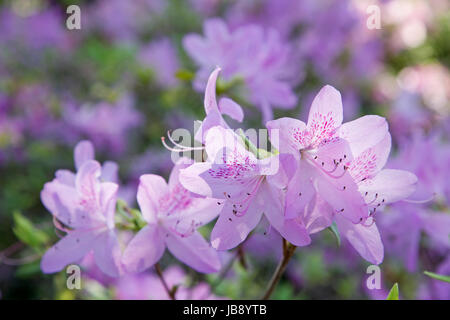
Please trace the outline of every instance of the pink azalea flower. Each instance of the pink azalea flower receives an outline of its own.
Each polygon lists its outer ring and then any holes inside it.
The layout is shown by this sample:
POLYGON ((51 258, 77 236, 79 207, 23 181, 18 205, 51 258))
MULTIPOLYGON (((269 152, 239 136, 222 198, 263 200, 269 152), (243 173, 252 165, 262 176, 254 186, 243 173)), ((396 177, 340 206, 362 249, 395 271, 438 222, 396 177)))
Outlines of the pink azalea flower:
POLYGON ((46 208, 53 214, 56 227, 68 233, 64 237, 45 253, 41 261, 41 268, 44 273, 52 273, 62 270, 66 265, 79 262, 89 253, 93 251, 96 264, 106 274, 113 277, 117 276, 121 273, 120 258, 121 252, 116 236, 114 219, 116 199, 118 188, 117 183, 101 181, 102 174, 106 180, 115 179, 114 172, 118 171, 114 163, 105 163, 103 173, 102 168, 98 161, 93 160, 94 154, 91 142, 84 141, 79 143, 75 149, 75 162, 77 173, 66 170, 60 170, 56 172, 54 180, 45 184, 44 188, 41 193, 41 199, 46 208))
POLYGON ((325 86, 318 94, 312 104, 307 124, 295 119, 284 118, 268 122, 267 126, 270 131, 277 130, 280 137, 279 151, 293 153, 297 160, 297 170, 287 189, 285 217, 290 218, 297 216, 301 217, 311 233, 319 231, 328 226, 335 220, 340 231, 366 260, 379 264, 383 258, 383 247, 379 233, 372 216, 379 206, 408 197, 414 190, 417 179, 412 173, 400 170, 382 169, 385 164, 391 148, 391 139, 385 119, 377 116, 368 115, 342 125, 343 111, 340 93, 330 86, 325 86))
POLYGON ((200 272, 209 273, 218 271, 220 267, 220 261, 217 253, 200 234, 196 229, 214 219, 219 212, 216 199, 195 197, 179 183, 179 174, 180 170, 192 163, 183 157, 173 169, 168 184, 159 176, 151 174, 141 175, 137 198, 143 217, 148 223, 129 243, 124 253, 123 262, 128 272, 140 272, 150 267, 159 261, 167 247, 171 253, 181 261, 200 272))
POLYGON ((205 92, 204 105, 206 116, 196 134, 195 139, 198 141, 204 142, 207 133, 209 129, 215 126, 221 126, 225 128, 229 128, 228 124, 224 121, 223 115, 226 115, 239 122, 243 122, 244 114, 240 105, 228 98, 221 98, 217 103, 216 94, 216 83, 218 75, 221 70, 218 66, 209 77, 205 92))
MULTIPOLYGON (((116 287, 116 298, 122 300, 171 300, 159 277, 155 275, 147 273, 141 273, 139 274, 131 274, 121 278, 119 280, 116 287)), ((224 299, 221 297, 217 297, 212 293, 209 285, 205 282, 201 282, 189 288, 186 283, 188 279, 184 271, 179 266, 169 266, 164 272, 163 277, 169 288, 177 287, 175 295, 176 300, 211 300, 224 299)))
POLYGON ((180 181, 186 189, 204 196, 220 199, 215 205, 221 209, 220 215, 211 234, 211 242, 214 248, 221 250, 228 250, 240 244, 257 225, 264 214, 272 225, 279 231, 281 235, 294 244, 300 246, 309 244, 310 239, 304 226, 297 220, 289 220, 285 221, 282 204, 283 198, 282 188, 287 184, 287 173, 285 169, 289 162, 287 157, 272 156, 262 160, 246 149, 241 138, 231 130, 216 125, 208 131, 205 142, 205 150, 208 157, 206 162, 196 163, 185 169, 181 170, 180 181))
POLYGON ((216 18, 207 20, 204 25, 204 37, 196 34, 189 34, 183 40, 184 48, 200 67, 193 86, 198 90, 204 90, 207 78, 212 69, 218 65, 222 67, 225 80, 229 81, 239 78, 244 80, 246 89, 244 94, 246 99, 261 109, 265 120, 270 120, 272 116, 272 106, 285 109, 291 109, 296 105, 297 99, 292 90, 291 85, 286 79, 286 73, 289 57, 290 47, 282 41, 277 31, 273 29, 266 30, 256 25, 248 25, 240 27, 232 32, 222 20, 216 18))

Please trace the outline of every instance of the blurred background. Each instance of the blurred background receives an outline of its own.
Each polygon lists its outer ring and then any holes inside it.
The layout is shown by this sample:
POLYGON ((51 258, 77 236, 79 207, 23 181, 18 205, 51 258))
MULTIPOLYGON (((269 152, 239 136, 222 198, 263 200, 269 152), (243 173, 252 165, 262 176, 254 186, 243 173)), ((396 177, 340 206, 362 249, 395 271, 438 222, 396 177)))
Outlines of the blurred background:
MULTIPOLYGON (((384 299, 394 283, 399 282, 401 299, 450 299, 450 284, 432 279, 423 274, 425 270, 450 275, 450 143, 450 13, 448 0, 234 0, 106 0, 88 1, 12 0, 0 2, 0 299, 157 299, 168 298, 152 270, 144 274, 111 279, 101 274, 87 257, 84 262, 82 290, 69 290, 66 286, 66 272, 44 276, 39 267, 40 256, 57 240, 51 216, 40 202, 40 192, 44 183, 52 179, 56 170, 62 168, 73 170, 73 148, 79 140, 88 139, 95 144, 97 160, 115 160, 120 166, 120 197, 134 207, 138 177, 146 172, 167 176, 171 169, 170 152, 162 147, 160 138, 169 129, 184 128, 193 131, 193 120, 204 118, 203 99, 205 78, 217 64, 223 68, 217 91, 241 103, 245 114, 244 127, 262 128, 267 118, 289 116, 305 120, 313 97, 325 83, 336 87, 343 96, 345 121, 351 120, 364 114, 376 114, 387 117, 393 137, 393 148, 388 166, 413 171, 419 178, 418 191, 412 196, 422 204, 398 203, 376 214, 385 247, 381 290, 368 290, 366 284, 368 264, 344 241, 339 245, 332 233, 326 230, 314 236, 312 245, 298 250, 272 298, 281 299, 384 299), (81 29, 69 30, 66 26, 67 6, 77 4, 81 13, 81 29)), ((178 298, 258 298, 281 256, 281 239, 273 229, 267 233, 263 224, 240 249, 223 254, 224 265, 234 261, 228 271, 218 275, 198 275, 166 255, 162 261, 170 285, 179 285, 178 298)))

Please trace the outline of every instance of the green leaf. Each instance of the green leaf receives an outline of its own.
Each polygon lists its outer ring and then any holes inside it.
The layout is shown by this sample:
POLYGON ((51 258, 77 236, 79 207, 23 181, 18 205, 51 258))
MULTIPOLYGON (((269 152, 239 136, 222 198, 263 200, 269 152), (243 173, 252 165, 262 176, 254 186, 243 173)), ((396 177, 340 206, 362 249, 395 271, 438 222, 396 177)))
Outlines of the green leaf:
POLYGON ((391 289, 386 299, 387 300, 399 300, 399 292, 398 283, 395 283, 391 289))
POLYGON ((45 245, 49 239, 46 233, 38 229, 33 225, 31 221, 24 217, 18 210, 13 213, 14 224, 13 231, 19 240, 33 248, 38 249, 45 245))
POLYGON ((330 230, 332 232, 336 239, 338 247, 340 247, 341 243, 341 240, 339 231, 335 222, 331 223, 333 224, 327 229, 330 230))
POLYGON ((38 274, 42 274, 42 272, 40 266, 40 260, 31 263, 25 264, 18 267, 15 273, 15 276, 19 278, 28 278, 34 276, 38 274))
POLYGON ((442 275, 427 271, 424 271, 424 274, 428 276, 437 280, 438 280, 450 283, 450 276, 448 276, 442 275))

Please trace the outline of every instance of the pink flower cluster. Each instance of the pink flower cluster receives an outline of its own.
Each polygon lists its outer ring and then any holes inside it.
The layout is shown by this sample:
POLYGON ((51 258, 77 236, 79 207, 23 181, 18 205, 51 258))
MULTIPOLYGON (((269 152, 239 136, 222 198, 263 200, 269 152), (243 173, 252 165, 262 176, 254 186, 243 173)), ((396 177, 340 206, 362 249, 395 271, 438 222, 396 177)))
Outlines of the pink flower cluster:
POLYGON ((223 114, 242 122, 243 114, 239 105, 228 98, 216 99, 216 83, 220 68, 216 68, 210 76, 206 87, 205 98, 206 117, 196 138, 202 145, 204 160, 200 163, 183 157, 175 164, 168 182, 153 173, 141 176, 137 194, 143 225, 122 250, 118 240, 115 220, 117 185, 117 166, 109 162, 102 166, 94 160, 92 144, 82 141, 75 149, 76 174, 66 170, 57 171, 55 179, 44 187, 41 200, 54 217, 55 225, 68 234, 45 254, 42 260, 42 270, 47 273, 61 270, 65 265, 76 262, 93 250, 96 264, 105 273, 112 276, 143 271, 159 261, 167 249, 179 260, 200 272, 206 273, 217 272, 221 267, 218 251, 232 249, 243 242, 264 217, 283 238, 295 246, 305 246, 311 243, 311 235, 335 224, 341 235, 345 237, 365 260, 377 264, 382 262, 385 251, 373 216, 385 205, 406 198, 414 192, 417 179, 411 172, 394 169, 383 169, 391 149, 391 140, 386 119, 371 114, 343 124, 343 107, 340 93, 331 86, 322 87, 312 103, 307 123, 291 118, 283 118, 267 122, 268 135, 273 147, 271 151, 257 149, 246 137, 229 128, 223 114), (217 218, 208 242, 197 229, 217 218))

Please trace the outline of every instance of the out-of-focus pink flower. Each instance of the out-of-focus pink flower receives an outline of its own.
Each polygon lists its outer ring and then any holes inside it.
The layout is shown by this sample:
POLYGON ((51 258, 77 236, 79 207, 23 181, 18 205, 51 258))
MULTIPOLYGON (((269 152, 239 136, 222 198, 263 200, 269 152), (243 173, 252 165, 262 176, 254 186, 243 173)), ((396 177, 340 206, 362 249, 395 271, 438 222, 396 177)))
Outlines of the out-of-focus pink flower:
MULTIPOLYGON (((2 32, 0 36, 0 46, 7 51, 13 48, 27 50, 25 49, 34 50, 51 49, 53 48, 64 49, 68 48, 69 43, 69 39, 67 31, 65 27, 63 18, 56 9, 48 9, 41 11, 32 12, 20 16, 18 12, 3 8, 0 13, 0 28, 2 32)), ((16 52, 10 52, 14 54, 16 52)))
POLYGON ((98 146, 113 153, 122 152, 126 145, 126 134, 128 130, 141 124, 142 119, 140 114, 133 106, 133 99, 129 96, 125 95, 113 104, 102 102, 92 105, 85 104, 78 108, 70 105, 65 106, 63 117, 69 130, 77 137, 82 136, 86 136, 98 146))
POLYGON ((55 226, 67 234, 44 254, 41 261, 41 269, 46 273, 52 273, 62 270, 67 264, 80 262, 89 252, 93 251, 96 264, 106 274, 113 277, 121 274, 121 266, 120 262, 121 252, 116 235, 114 217, 118 185, 111 182, 101 182, 99 177, 111 175, 111 170, 102 168, 98 162, 94 160, 93 147, 89 142, 82 142, 74 149, 75 165, 77 169, 76 173, 66 170, 58 170, 53 181, 46 183, 41 193, 41 199, 46 208, 51 212, 55 220, 55 226))
POLYGON ((133 43, 137 41, 145 26, 151 23, 152 19, 155 15, 160 14, 165 10, 167 3, 161 0, 135 0, 131 1, 113 0, 102 0, 96 2, 89 9, 86 19, 88 28, 101 30, 105 34, 115 41, 126 43, 133 43))
POLYGON ((411 195, 409 199, 423 204, 401 202, 393 205, 390 211, 380 217, 379 223, 387 249, 393 256, 400 257, 409 271, 414 272, 418 266, 421 235, 425 234, 432 241, 427 241, 427 250, 432 249, 447 255, 450 249, 449 237, 450 233, 450 215, 438 210, 433 210, 433 205, 438 204, 446 206, 450 203, 450 197, 448 165, 450 161, 450 153, 448 143, 440 141, 439 136, 427 137, 416 135, 413 140, 408 143, 402 142, 398 156, 391 161, 390 166, 394 168, 403 168, 415 173, 418 178, 417 191, 411 195))
POLYGON ((139 51, 139 59, 142 64, 155 72, 157 83, 164 88, 169 88, 177 85, 178 81, 176 77, 176 73, 180 67, 176 50, 169 38, 165 38, 153 41, 139 51))
POLYGON ((268 120, 272 118, 272 107, 291 109, 296 105, 297 99, 292 90, 292 84, 286 81, 286 73, 288 69, 290 49, 289 45, 283 41, 274 29, 266 30, 256 25, 243 26, 231 32, 225 23, 218 18, 209 20, 204 23, 204 37, 196 34, 188 34, 183 40, 184 48, 200 67, 194 82, 195 89, 203 92, 210 72, 217 66, 221 67, 223 77, 227 81, 243 78, 245 86, 243 94, 247 100, 262 110, 264 119, 268 120))
MULTIPOLYGON (((141 274, 127 275, 119 279, 115 289, 117 299, 124 300, 169 300, 170 298, 162 283, 160 278, 153 274, 147 273, 139 273, 141 274)), ((187 287, 186 283, 187 277, 184 271, 180 267, 172 266, 163 272, 163 277, 169 288, 177 287, 175 295, 176 300, 212 300, 221 299, 212 293, 208 284, 201 282, 191 287, 187 287)))

